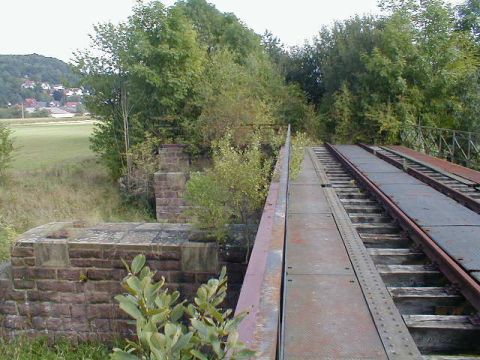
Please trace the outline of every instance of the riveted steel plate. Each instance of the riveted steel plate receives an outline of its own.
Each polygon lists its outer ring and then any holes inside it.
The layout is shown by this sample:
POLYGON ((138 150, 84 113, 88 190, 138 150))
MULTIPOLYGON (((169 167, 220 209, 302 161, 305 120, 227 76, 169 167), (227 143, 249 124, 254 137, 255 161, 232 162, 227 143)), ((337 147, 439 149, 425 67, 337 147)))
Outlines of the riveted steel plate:
POLYGON ((290 360, 299 359, 387 359, 386 355, 357 280, 354 275, 296 275, 287 277, 286 281, 287 293, 287 305, 284 318, 286 331, 284 341, 284 358, 290 360))
MULTIPOLYGON (((464 225, 480 225, 480 215, 465 207, 459 203, 445 195, 426 185, 395 184, 393 185, 380 185, 379 188, 389 197, 412 219, 420 226, 464 225)), ((371 176, 367 172, 366 176, 371 176)))
POLYGON ((335 222, 331 214, 290 214, 288 217, 288 235, 286 264, 287 268, 286 272, 290 275, 297 274, 347 274, 354 275, 351 264, 341 237, 339 233, 335 222))
POLYGON ((369 173, 369 179, 374 182, 377 186, 381 185, 396 184, 405 184, 420 185, 423 183, 413 177, 403 173, 393 172, 395 173, 369 173))
POLYGON ((464 268, 468 271, 480 271, 480 226, 440 226, 436 227, 424 227, 424 229, 435 242, 464 268))
MULTIPOLYGON (((325 213, 331 213, 331 211, 325 197, 322 187, 318 185, 291 184, 289 188, 289 213, 305 213, 309 214, 316 213, 320 214, 325 213)), ((312 176, 317 176, 314 172, 312 176)))
POLYGON ((454 174, 469 180, 475 183, 480 183, 480 172, 464 167, 460 165, 449 162, 445 160, 433 157, 413 150, 402 146, 389 146, 389 148, 412 157, 423 162, 430 164, 443 170, 454 174))

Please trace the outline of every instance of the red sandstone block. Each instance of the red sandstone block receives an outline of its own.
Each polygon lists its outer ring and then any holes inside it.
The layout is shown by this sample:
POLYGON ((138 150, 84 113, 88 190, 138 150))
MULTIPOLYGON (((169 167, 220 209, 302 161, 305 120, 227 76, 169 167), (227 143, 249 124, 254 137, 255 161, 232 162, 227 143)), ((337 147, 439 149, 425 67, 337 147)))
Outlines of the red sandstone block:
POLYGON ((26 265, 24 259, 25 258, 16 257, 12 257, 14 258, 11 258, 10 262, 12 265, 13 266, 24 266, 26 265))
POLYGON ((47 318, 45 322, 47 331, 48 330, 63 330, 62 321, 62 319, 49 317, 50 318, 47 318))
POLYGON ((15 290, 16 289, 34 289, 35 287, 35 281, 31 280, 21 280, 15 279, 13 282, 15 290))
POLYGON ((149 267, 153 270, 161 271, 176 270, 181 270, 181 262, 176 260, 153 260, 148 262, 149 267))
POLYGON ((81 279, 81 274, 85 274, 85 271, 83 271, 79 269, 58 269, 57 272, 57 276, 58 280, 63 280, 80 281, 81 279))
POLYGON ((76 305, 71 307, 71 315, 72 319, 77 319, 75 320, 82 319, 86 320, 87 316, 87 314, 86 305, 82 305, 76 305))
POLYGON ((95 331, 103 332, 107 332, 111 331, 111 329, 110 320, 106 319, 95 319, 90 322, 90 331, 97 332, 95 331))
POLYGON ((53 302, 57 302, 59 301, 59 297, 57 292, 46 291, 28 290, 26 293, 26 300, 29 301, 43 301, 47 302, 51 301, 53 302))
POLYGON ((100 248, 96 249, 70 249, 69 254, 70 258, 103 258, 103 250, 100 248))
POLYGON ((34 257, 34 251, 32 246, 27 246, 15 245, 12 251, 12 258, 17 257, 21 257, 19 258, 26 257, 34 257))
POLYGON ((146 256, 147 261, 154 260, 180 260, 181 258, 181 250, 179 249, 176 251, 167 251, 153 252, 145 254, 146 256))
POLYGON ((59 293, 58 297, 60 302, 68 304, 81 304, 85 303, 85 294, 81 293, 59 293))
POLYGON ((50 269, 39 267, 27 267, 26 270, 26 277, 29 279, 56 279, 56 269, 50 269))
POLYGON ((126 275, 126 272, 122 270, 118 269, 90 269, 88 270, 87 271, 87 276, 89 280, 115 280, 119 281, 123 279, 126 275))
POLYGON ((87 319, 91 320, 92 319, 107 318, 111 318, 113 317, 115 312, 114 305, 115 304, 93 304, 91 305, 87 305, 87 319))
MULTIPOLYGON (((6 299, 4 300, 21 301, 25 301, 26 297, 26 291, 20 291, 10 290, 9 292, 8 290, 4 296, 2 294, 2 298, 6 299)), ((1 292, 0 290, 0 294, 1 296, 1 292)))
POLYGON ((86 286, 85 288, 87 292, 108 292, 115 295, 120 294, 124 292, 124 290, 121 285, 118 281, 87 281, 86 286))
POLYGON ((111 302, 114 296, 119 294, 113 294, 106 292, 91 292, 87 291, 85 294, 86 298, 86 302, 92 304, 103 303, 107 303, 111 302))
POLYGON ((111 268, 112 264, 110 260, 108 259, 91 259, 77 258, 73 258, 75 259, 70 259, 70 263, 72 267, 89 268, 111 268))
POLYGON ((3 320, 3 326, 7 329, 26 329, 31 327, 31 325, 28 320, 24 317, 16 315, 7 315, 3 320))
POLYGON ((118 260, 123 259, 128 262, 129 260, 133 260, 133 258, 139 254, 143 253, 148 251, 149 250, 148 246, 143 249, 139 249, 131 250, 120 249, 106 250, 104 252, 105 259, 106 258, 113 260, 118 260))
POLYGON ((117 319, 119 320, 113 320, 111 323, 111 328, 114 333, 119 333, 123 334, 132 333, 135 331, 135 325, 131 324, 128 320, 123 320, 117 319))
POLYGON ((89 330, 88 322, 84 320, 75 319, 63 318, 59 320, 61 320, 61 330, 65 331, 86 332, 89 330))
POLYGON ((32 327, 35 329, 39 330, 43 330, 47 328, 46 323, 46 319, 42 317, 33 317, 32 320, 32 327))
POLYGON ((11 271, 13 280, 14 279, 25 279, 27 276, 27 267, 21 266, 23 267, 20 267, 12 266, 11 271))
POLYGON ((0 315, 16 315, 18 314, 17 310, 16 303, 15 301, 0 301, 0 315))
POLYGON ((69 292, 76 292, 76 287, 74 282, 70 281, 45 280, 38 280, 36 281, 37 285, 37 289, 40 291, 48 291, 69 292))

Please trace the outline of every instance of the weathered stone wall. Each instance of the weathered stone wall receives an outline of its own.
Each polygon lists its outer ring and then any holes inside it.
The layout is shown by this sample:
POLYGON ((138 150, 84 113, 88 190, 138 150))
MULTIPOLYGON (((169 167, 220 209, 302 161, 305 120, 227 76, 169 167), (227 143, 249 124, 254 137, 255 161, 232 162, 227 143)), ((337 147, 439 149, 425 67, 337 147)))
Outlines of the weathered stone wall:
POLYGON ((188 156, 184 151, 185 145, 171 144, 169 145, 163 145, 159 150, 159 166, 160 170, 154 174, 154 188, 156 203, 156 213, 157 221, 169 223, 187 223, 189 218, 185 215, 185 211, 188 207, 184 199, 184 195, 189 174, 190 161, 188 156))
POLYGON ((118 336, 129 336, 133 330, 127 323, 127 317, 120 310, 113 297, 123 292, 119 282, 126 274, 121 259, 130 260, 140 253, 146 254, 149 267, 157 271, 157 277, 165 277, 168 288, 179 290, 184 297, 191 299, 200 284, 217 275, 223 265, 228 266, 229 286, 227 306, 234 309, 246 269, 245 261, 245 248, 238 246, 227 246, 219 249, 215 243, 191 242, 192 231, 188 225, 126 223, 122 224, 107 224, 86 228, 79 228, 70 223, 53 223, 30 230, 19 239, 12 252, 11 263, 0 267, 0 314, 1 328, 5 335, 14 336, 24 332, 33 335, 45 335, 52 339, 66 337, 76 340, 109 340, 118 336))

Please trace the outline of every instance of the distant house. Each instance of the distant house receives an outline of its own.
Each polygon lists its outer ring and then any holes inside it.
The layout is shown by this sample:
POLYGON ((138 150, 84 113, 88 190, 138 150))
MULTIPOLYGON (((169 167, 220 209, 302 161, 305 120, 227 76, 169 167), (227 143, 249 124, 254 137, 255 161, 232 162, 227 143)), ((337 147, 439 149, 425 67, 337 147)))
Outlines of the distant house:
POLYGON ((75 116, 75 114, 59 108, 50 108, 46 109, 49 110, 52 117, 55 118, 71 118, 75 116))
POLYGON ((28 98, 24 100, 24 107, 27 108, 36 108, 38 105, 38 103, 36 99, 34 98, 28 98))
POLYGON ((41 85, 42 89, 46 91, 52 90, 51 89, 51 85, 49 83, 45 82, 44 81, 41 85))
POLYGON ((64 107, 66 108, 64 109, 70 112, 77 112, 77 109, 80 104, 81 106, 81 103, 79 102, 66 102, 64 107))
POLYGON ((56 84, 52 86, 53 91, 54 90, 58 90, 60 91, 65 89, 63 85, 61 84, 56 84))
POLYGON ((26 79, 22 84, 21 87, 25 89, 34 89, 36 85, 35 81, 30 80, 26 79))

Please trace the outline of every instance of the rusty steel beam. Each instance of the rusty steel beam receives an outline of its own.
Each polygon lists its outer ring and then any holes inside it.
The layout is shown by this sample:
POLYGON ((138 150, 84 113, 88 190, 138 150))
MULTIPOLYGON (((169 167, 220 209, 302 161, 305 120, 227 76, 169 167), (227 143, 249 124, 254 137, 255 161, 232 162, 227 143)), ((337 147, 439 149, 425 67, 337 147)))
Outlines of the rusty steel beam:
POLYGON ((286 222, 290 153, 290 127, 289 125, 285 145, 282 149, 278 160, 261 219, 250 259, 236 308, 235 315, 248 310, 248 315, 241 323, 239 329, 239 339, 248 345, 251 349, 256 351, 255 359, 275 359, 277 355, 280 329, 282 283, 284 267, 284 254, 286 222))
POLYGON ((451 188, 435 179, 415 169, 410 167, 404 168, 403 163, 391 158, 386 155, 382 153, 377 152, 366 144, 360 143, 358 145, 367 151, 373 154, 379 158, 396 167, 404 170, 408 174, 414 177, 428 185, 458 202, 475 212, 480 214, 480 203, 474 199, 456 190, 451 188))
POLYGON ((428 236, 429 235, 411 219, 387 196, 332 145, 327 143, 326 147, 345 167, 352 175, 359 182, 382 204, 389 213, 412 238, 415 242, 419 244, 428 257, 437 265, 450 282, 459 289, 468 301, 478 310, 480 310, 480 284, 428 236))

